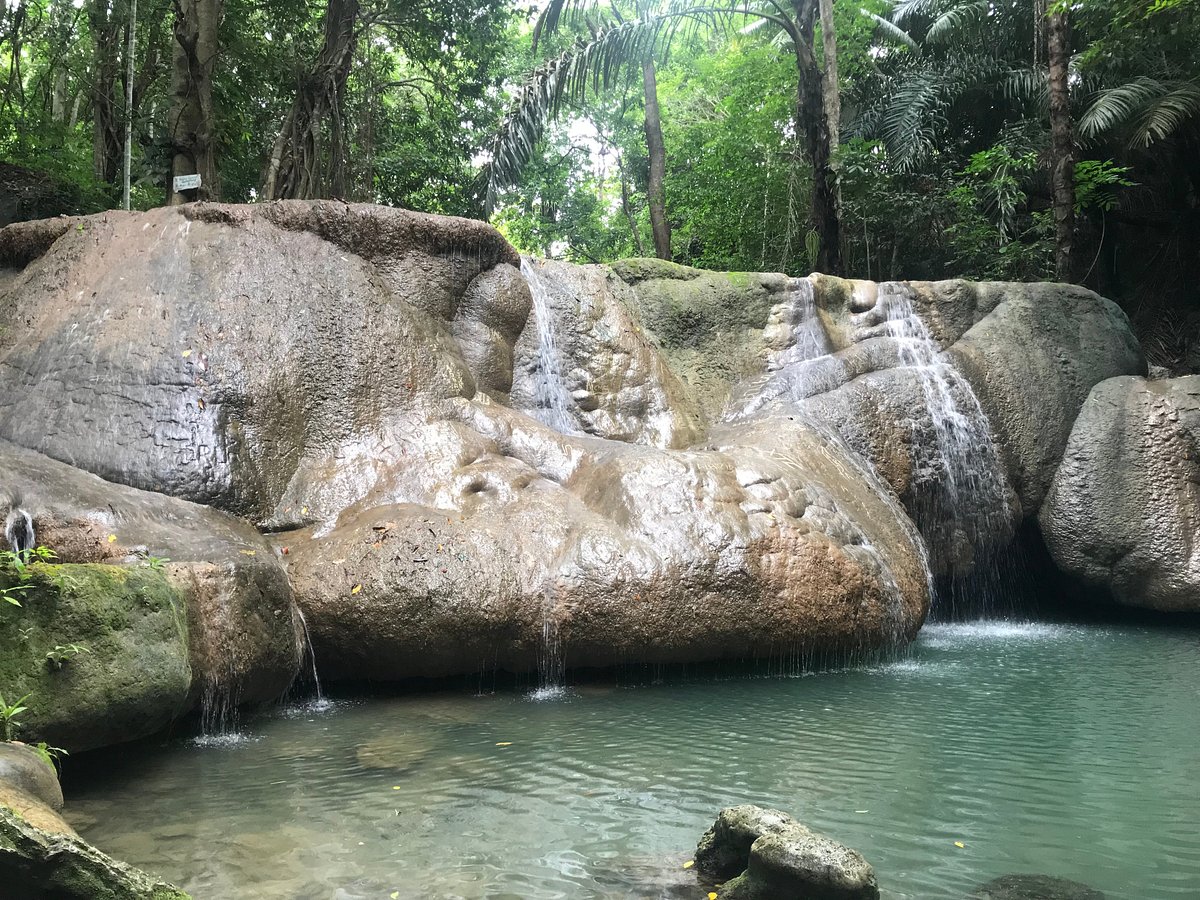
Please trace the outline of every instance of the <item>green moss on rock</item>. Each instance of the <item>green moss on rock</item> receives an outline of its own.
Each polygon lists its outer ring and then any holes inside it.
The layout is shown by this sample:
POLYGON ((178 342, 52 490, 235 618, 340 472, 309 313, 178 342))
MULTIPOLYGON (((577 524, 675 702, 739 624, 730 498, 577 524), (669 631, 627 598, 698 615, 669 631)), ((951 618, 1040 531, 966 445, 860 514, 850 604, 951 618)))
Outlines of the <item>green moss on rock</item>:
POLYGON ((158 569, 92 564, 62 565, 31 565, 32 587, 21 596, 22 607, 0 604, 0 692, 8 699, 29 694, 19 736, 29 740, 44 740, 73 751, 135 739, 157 731, 186 709, 191 679, 184 600, 158 569), (46 656, 56 647, 77 644, 88 648, 58 666, 46 656))
POLYGON ((189 895, 170 885, 128 865, 113 859, 76 837, 64 834, 50 834, 33 826, 9 809, 0 806, 0 880, 6 900, 190 900, 189 895))

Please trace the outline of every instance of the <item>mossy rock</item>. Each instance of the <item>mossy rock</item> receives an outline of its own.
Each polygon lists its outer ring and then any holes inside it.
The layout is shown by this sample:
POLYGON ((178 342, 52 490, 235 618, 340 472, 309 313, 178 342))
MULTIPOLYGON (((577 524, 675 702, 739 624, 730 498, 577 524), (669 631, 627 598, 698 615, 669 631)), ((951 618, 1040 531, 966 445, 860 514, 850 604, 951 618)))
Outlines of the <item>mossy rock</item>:
POLYGON ((172 886, 126 864, 113 859, 75 836, 64 834, 50 834, 35 827, 11 810, 0 806, 0 880, 6 900, 190 900, 189 895, 172 886))
MULTIPOLYGON (((187 709, 191 679, 184 600, 159 569, 92 564, 52 565, 37 562, 29 567, 30 588, 21 595, 21 607, 0 602, 0 691, 9 702, 28 694, 18 736, 27 741, 43 740, 72 752, 139 738, 158 731, 187 709), (56 648, 74 644, 88 648, 60 662, 50 658, 56 648)), ((16 578, 7 574, 3 583, 12 586, 16 578)))

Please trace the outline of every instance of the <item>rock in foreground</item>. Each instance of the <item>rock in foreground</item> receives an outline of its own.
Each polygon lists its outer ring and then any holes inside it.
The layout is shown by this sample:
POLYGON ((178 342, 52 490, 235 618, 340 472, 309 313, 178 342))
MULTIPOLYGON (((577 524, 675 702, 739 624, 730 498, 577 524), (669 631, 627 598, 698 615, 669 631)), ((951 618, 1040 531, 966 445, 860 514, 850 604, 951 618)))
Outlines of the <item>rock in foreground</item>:
POLYGON ((52 834, 35 827, 8 808, 0 806, 0 882, 5 900, 189 900, 188 895, 168 884, 107 856, 76 837, 66 834, 52 834))
POLYGON ((872 866, 857 852, 798 823, 787 814, 750 805, 723 809, 714 824, 702 838, 696 850, 696 866, 703 873, 715 878, 729 878, 739 872, 720 889, 720 896, 729 900, 877 900, 879 892, 872 866))

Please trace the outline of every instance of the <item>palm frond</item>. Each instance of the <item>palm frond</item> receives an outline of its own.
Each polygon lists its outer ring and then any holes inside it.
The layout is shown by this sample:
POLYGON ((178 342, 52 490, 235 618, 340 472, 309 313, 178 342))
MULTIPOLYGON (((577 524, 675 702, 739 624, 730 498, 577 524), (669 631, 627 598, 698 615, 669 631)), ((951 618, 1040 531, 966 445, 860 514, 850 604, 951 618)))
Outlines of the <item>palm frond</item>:
POLYGON ((878 34, 884 38, 900 44, 914 51, 919 51, 919 46, 916 40, 906 31, 894 22, 860 7, 860 13, 871 20, 876 24, 878 34))
POLYGON ((514 182, 532 157, 547 122, 556 117, 565 104, 583 101, 589 91, 595 93, 612 86, 631 63, 655 54, 664 38, 664 29, 670 20, 664 16, 612 25, 599 29, 590 40, 582 41, 535 69, 517 93, 514 103, 502 121, 493 143, 485 172, 487 183, 485 207, 489 215, 494 208, 500 188, 514 182))
POLYGON ((991 6, 990 0, 970 0, 970 2, 956 4, 940 14, 930 25, 924 38, 927 42, 933 44, 948 44, 962 41, 964 34, 977 32, 980 27, 986 24, 991 6))
POLYGON ((1080 136, 1086 140, 1093 140, 1107 133, 1117 130, 1134 118, 1150 104, 1168 92, 1168 83, 1148 76, 1140 76, 1130 82, 1098 91, 1089 101, 1087 111, 1079 118, 1078 129, 1080 136))
POLYGON ((1166 93, 1152 101, 1135 123, 1129 141, 1132 147, 1147 147, 1156 142, 1167 138, 1183 128, 1189 121, 1200 119, 1200 81, 1168 82, 1169 87, 1166 93))

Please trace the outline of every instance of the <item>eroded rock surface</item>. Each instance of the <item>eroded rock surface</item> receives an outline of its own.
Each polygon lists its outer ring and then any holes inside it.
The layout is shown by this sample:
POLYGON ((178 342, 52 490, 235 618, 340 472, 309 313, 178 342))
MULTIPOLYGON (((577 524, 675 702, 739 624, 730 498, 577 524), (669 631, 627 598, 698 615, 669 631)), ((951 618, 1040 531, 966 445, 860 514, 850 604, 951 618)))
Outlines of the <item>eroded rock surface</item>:
POLYGON ((1048 548, 1059 567, 1089 584, 1105 588, 1119 604, 1168 612, 1200 611, 1200 375, 1153 381, 1136 377, 1113 378, 1094 387, 1077 420, 1039 518, 1048 548))
POLYGON ((787 814, 750 805, 723 808, 714 824, 701 839, 695 857, 697 869, 714 878, 727 879, 720 890, 721 896, 737 900, 877 900, 879 892, 873 869, 859 853, 800 824, 787 814))

